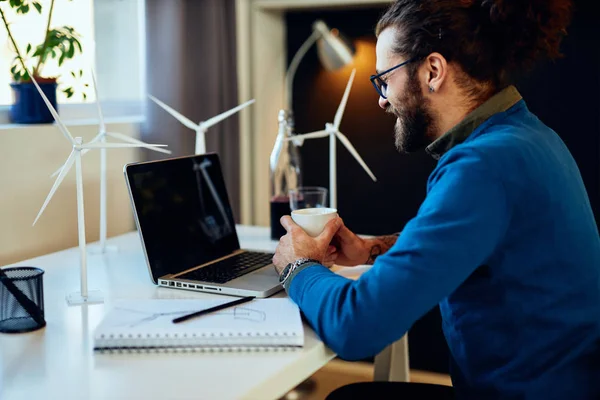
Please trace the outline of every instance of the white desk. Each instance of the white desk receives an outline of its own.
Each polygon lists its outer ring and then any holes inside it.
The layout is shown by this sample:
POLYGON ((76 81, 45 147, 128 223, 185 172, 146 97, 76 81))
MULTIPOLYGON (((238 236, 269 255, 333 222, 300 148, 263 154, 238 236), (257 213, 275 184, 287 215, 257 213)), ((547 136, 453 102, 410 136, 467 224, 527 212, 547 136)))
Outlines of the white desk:
MULTIPOLYGON (((310 376, 335 356, 316 336, 310 327, 305 326, 305 348, 293 352, 241 353, 135 354, 95 354, 92 349, 92 333, 116 298, 185 298, 218 296, 181 290, 156 287, 150 280, 137 232, 132 232, 109 240, 109 244, 118 246, 119 252, 88 256, 89 289, 100 289, 105 297, 105 304, 69 307, 65 300, 65 294, 79 290, 79 265, 78 250, 74 248, 15 264, 40 267, 45 270, 44 281, 45 316, 48 325, 43 329, 25 334, 0 334, 0 400, 59 399, 63 400, 168 399, 276 399, 310 376)), ((277 243, 268 239, 270 229, 238 226, 241 246, 245 248, 274 251, 277 243)))

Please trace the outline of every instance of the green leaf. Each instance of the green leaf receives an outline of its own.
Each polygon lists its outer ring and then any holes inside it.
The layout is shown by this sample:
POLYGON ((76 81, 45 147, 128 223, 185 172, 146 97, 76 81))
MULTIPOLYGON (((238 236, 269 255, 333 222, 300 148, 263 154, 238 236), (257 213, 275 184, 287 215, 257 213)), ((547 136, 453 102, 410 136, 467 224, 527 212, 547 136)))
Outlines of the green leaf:
POLYGON ((40 13, 41 15, 42 9, 42 5, 38 2, 34 2, 32 3, 34 7, 35 7, 39 14, 40 13))
POLYGON ((85 93, 83 93, 83 97, 84 101, 87 100, 87 94, 85 93))
POLYGON ((22 4, 18 6, 16 10, 18 12, 16 13, 25 14, 29 11, 29 6, 30 5, 21 3, 22 4))
POLYGON ((81 78, 83 74, 83 70, 81 68, 79 71, 79 75, 81 78))
POLYGON ((72 70, 70 73, 74 79, 75 77, 76 79, 76 76, 74 72, 72 70))
POLYGON ((27 46, 26 52, 29 53, 31 51, 32 47, 33 46, 29 43, 27 46))
POLYGON ((62 92, 66 94, 67 98, 71 98, 72 97, 74 93, 73 88, 69 87, 65 89, 62 92))
POLYGON ((74 57, 75 49, 73 45, 71 44, 67 52, 67 58, 72 59, 74 57))

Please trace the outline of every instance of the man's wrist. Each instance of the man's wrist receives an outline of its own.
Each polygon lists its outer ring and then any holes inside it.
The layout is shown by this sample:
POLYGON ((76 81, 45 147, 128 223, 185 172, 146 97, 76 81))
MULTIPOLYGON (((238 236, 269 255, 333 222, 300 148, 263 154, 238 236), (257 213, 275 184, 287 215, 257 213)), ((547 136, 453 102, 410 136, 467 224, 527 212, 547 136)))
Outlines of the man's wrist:
POLYGON ((375 261, 378 256, 382 254, 383 250, 381 244, 375 237, 374 239, 370 239, 366 241, 365 251, 366 257, 363 259, 366 259, 365 264, 372 265, 375 261))
POLYGON ((365 264, 369 264, 372 265, 378 257, 388 251, 395 243, 400 234, 401 233, 394 233, 396 234, 375 237, 375 238, 365 240, 365 252, 367 255, 365 264))
POLYGON ((286 266, 280 275, 279 280, 283 287, 287 290, 291 281, 296 274, 301 270, 309 266, 314 265, 320 265, 321 263, 317 260, 309 258, 300 258, 291 263, 286 266))

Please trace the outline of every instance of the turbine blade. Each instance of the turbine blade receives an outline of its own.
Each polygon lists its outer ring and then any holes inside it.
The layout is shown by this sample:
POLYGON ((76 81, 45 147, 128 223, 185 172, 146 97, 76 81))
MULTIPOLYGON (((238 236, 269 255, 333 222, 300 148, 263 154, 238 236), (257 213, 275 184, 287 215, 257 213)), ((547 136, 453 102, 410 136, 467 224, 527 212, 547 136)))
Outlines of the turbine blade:
POLYGON ((199 126, 192 121, 158 99, 151 95, 148 97, 152 100, 170 114, 187 127, 193 130, 197 130, 199 126))
POLYGON ((367 173, 373 181, 378 181, 374 175, 366 164, 356 150, 349 140, 345 135, 338 131, 336 133, 337 137, 353 156, 367 173))
POLYGON ((200 124, 202 129, 205 130, 214 125, 234 114, 238 112, 244 108, 254 103, 256 99, 252 99, 240 105, 205 121, 200 124))
POLYGON ((51 178, 55 178, 61 171, 64 167, 64 164, 62 165, 50 175, 51 178))
MULTIPOLYGON (((57 176, 59 174, 66 163, 65 161, 65 164, 64 164, 56 170, 53 173, 50 177, 53 178, 57 176)), ((88 151, 89 153, 89 149, 85 149, 81 151, 81 154, 82 158, 88 151)))
POLYGON ((107 132, 106 134, 111 137, 115 139, 122 140, 129 143, 142 145, 140 146, 159 152, 167 154, 173 153, 169 150, 161 148, 155 147, 153 147, 144 142, 134 138, 125 135, 120 133, 114 132, 107 132))
POLYGON ((351 75, 349 79, 343 96, 335 116, 333 125, 336 130, 339 130, 339 128, 345 109, 348 99, 355 75, 356 69, 353 69, 351 75))
POLYGON ((94 136, 94 138, 87 144, 91 143, 95 143, 99 141, 102 137, 104 133, 105 132, 101 130, 98 134, 94 136))
POLYGON ((58 115, 57 111, 54 108, 44 93, 39 86, 37 82, 34 78, 32 74, 29 74, 31 79, 39 93, 49 109, 55 120, 59 128, 63 134, 71 144, 75 144, 75 140, 66 127, 58 115))
POLYGON ((93 68, 91 68, 91 72, 94 91, 96 98, 96 102, 99 119, 100 128, 100 132, 102 133, 106 131, 106 128, 101 108, 100 103, 97 87, 97 83, 95 75, 93 68))
POLYGON ((93 143, 91 144, 84 144, 80 146, 83 149, 91 149, 114 148, 130 148, 151 147, 166 147, 166 145, 158 144, 147 144, 139 145, 141 144, 123 143, 93 143))
POLYGON ((75 154, 76 150, 72 150, 70 154, 60 172, 42 206, 38 214, 33 223, 34 226, 44 211, 57 189, 72 166, 75 160, 75 154))
POLYGON ((320 138, 327 137, 330 135, 329 131, 325 130, 321 130, 323 131, 318 131, 310 133, 293 135, 293 136, 285 138, 286 141, 295 141, 302 142, 307 139, 320 138))

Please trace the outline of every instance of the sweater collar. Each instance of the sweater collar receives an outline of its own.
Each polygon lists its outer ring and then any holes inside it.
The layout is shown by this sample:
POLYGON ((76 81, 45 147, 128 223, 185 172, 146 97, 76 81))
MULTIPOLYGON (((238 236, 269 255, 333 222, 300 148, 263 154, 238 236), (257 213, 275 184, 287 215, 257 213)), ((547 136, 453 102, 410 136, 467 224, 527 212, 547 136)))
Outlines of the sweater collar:
POLYGON ((465 141, 473 131, 479 127, 485 121, 495 114, 506 111, 523 98, 512 84, 494 95, 470 113, 460 122, 429 145, 426 149, 427 153, 436 159, 440 159, 444 154, 455 146, 465 141))

